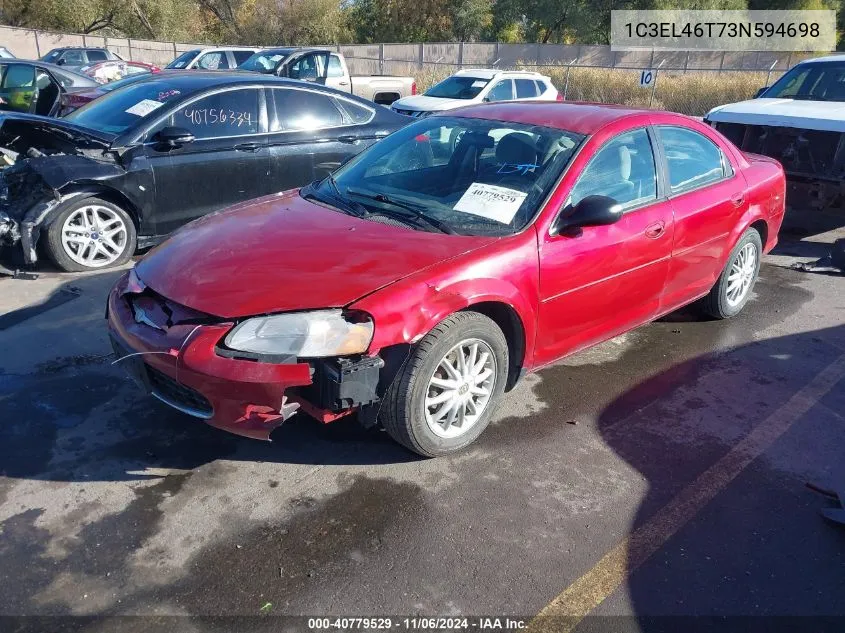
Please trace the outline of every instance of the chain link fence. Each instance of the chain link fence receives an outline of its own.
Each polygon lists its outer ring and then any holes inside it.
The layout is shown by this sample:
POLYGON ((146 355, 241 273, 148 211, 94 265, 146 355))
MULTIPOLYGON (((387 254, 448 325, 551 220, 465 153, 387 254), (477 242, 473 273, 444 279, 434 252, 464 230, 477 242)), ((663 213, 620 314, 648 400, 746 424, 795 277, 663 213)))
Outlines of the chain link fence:
MULTIPOLYGON (((445 43, 333 45, 325 47, 342 52, 353 75, 391 74, 415 77, 420 92, 457 71, 466 68, 485 68, 533 70, 549 77, 566 100, 603 102, 670 110, 700 117, 716 105, 752 98, 760 87, 769 85, 797 62, 820 54, 777 52, 694 51, 613 51, 607 46, 539 44, 469 43, 445 43), (646 87, 640 87, 640 73, 646 69, 656 70, 655 83, 646 87)), ((0 42, 20 58, 39 58, 53 48, 67 46, 105 47, 129 60, 142 61, 164 66, 185 51, 209 45, 57 33, 0 26, 0 42)))

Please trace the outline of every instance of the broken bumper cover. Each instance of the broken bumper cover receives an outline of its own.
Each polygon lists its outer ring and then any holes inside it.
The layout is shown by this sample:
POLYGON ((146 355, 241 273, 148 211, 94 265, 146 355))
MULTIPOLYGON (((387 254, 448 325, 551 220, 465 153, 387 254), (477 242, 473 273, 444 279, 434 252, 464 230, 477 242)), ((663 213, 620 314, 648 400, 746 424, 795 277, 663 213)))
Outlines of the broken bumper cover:
POLYGON ((293 362, 283 365, 222 357, 215 352, 218 344, 234 323, 221 323, 210 325, 176 325, 166 328, 139 322, 125 298, 127 276, 124 276, 109 294, 107 318, 109 333, 118 361, 137 383, 158 399, 183 412, 203 420, 212 426, 240 435, 267 441, 271 432, 295 411, 285 397, 285 390, 312 384, 311 368, 308 363, 293 362))

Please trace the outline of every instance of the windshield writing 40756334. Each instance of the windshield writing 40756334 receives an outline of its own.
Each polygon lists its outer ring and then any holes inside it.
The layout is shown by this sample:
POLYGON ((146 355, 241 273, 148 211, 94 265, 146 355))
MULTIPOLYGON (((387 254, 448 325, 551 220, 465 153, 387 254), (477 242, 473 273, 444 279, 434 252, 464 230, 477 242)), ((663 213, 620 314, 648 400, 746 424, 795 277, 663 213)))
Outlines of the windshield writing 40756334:
POLYGON ((220 108, 199 108, 195 109, 189 108, 184 110, 184 116, 188 119, 195 125, 222 125, 240 127, 244 125, 251 126, 251 113, 244 111, 235 111, 230 109, 220 108))

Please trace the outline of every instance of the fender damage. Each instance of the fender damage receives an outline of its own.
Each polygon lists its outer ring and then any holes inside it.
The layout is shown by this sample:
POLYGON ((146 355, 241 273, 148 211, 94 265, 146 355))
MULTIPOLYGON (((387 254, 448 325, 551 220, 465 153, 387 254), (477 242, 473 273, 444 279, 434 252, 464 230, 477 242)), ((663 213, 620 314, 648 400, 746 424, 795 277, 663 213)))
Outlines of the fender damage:
POLYGON ((37 261, 36 246, 42 226, 49 221, 60 204, 80 194, 67 193, 68 188, 75 184, 89 184, 123 175, 125 172, 109 149, 110 139, 58 120, 24 115, 17 115, 0 118, 0 149, 8 166, 0 170, 0 246, 21 246, 25 262, 30 265, 37 261))

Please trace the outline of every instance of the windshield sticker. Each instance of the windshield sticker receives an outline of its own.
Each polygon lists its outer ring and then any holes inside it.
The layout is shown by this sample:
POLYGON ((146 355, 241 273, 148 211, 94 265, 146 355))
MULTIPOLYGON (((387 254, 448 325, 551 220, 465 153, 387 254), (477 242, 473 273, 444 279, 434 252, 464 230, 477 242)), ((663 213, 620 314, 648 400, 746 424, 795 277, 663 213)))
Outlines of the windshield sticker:
POLYGON ((164 101, 174 96, 181 94, 181 91, 176 89, 172 89, 166 91, 160 92, 158 96, 158 101, 164 101))
POLYGON ((472 83, 471 87, 476 88, 483 88, 488 82, 485 80, 477 80, 472 83))
POLYGON ((532 163, 519 164, 511 163, 504 163, 499 165, 499 168, 496 173, 499 174, 514 174, 525 175, 529 173, 533 173, 539 165, 532 163))
POLYGON ((490 219, 505 224, 510 224, 519 208, 527 196, 527 193, 512 189, 483 183, 473 183, 454 206, 454 210, 460 211, 490 219))
POLYGON ((127 113, 142 117, 147 115, 163 105, 161 102, 149 99, 144 99, 124 111, 127 113))

